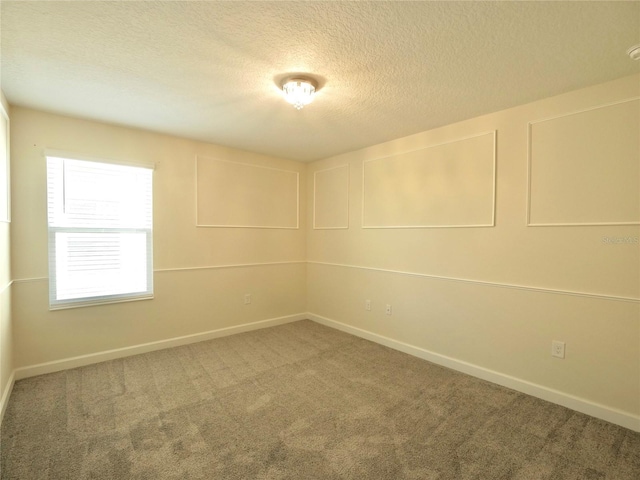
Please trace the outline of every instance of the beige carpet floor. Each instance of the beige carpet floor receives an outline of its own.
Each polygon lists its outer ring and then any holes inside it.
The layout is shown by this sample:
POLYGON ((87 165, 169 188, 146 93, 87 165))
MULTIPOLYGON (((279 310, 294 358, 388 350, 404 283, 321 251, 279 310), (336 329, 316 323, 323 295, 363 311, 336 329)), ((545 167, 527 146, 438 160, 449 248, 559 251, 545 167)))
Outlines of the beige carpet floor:
POLYGON ((306 320, 290 324, 17 381, 10 400, 1 432, 1 479, 297 479, 456 479, 563 479, 639 480, 640 476, 640 434, 453 371, 306 320))

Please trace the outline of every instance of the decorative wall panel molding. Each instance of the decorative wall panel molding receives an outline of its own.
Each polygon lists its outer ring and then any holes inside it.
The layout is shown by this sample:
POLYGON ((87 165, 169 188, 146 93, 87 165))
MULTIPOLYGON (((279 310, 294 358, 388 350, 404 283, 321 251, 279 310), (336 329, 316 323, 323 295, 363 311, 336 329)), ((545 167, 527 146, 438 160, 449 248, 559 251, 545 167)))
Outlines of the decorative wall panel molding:
POLYGON ((452 277, 423 273, 380 268, 374 267, 315 261, 307 261, 307 265, 318 265, 345 268, 362 270, 374 272, 379 272, 405 276, 424 278, 453 282, 472 284, 482 286, 522 290, 533 292, 583 297, 640 304, 640 298, 610 295, 606 294, 564 290, 515 284, 494 282, 456 277, 452 277))
MULTIPOLYGON (((258 263, 226 264, 220 265, 212 265, 193 267, 184 267, 162 268, 153 270, 154 273, 179 272, 202 270, 217 270, 226 269, 247 268, 264 267, 281 266, 301 264, 306 264, 307 260, 293 260, 291 261, 268 262, 258 263)), ((33 277, 29 278, 14 279, 0 291, 1 293, 13 284, 17 284, 39 282, 45 282, 49 280, 49 277, 33 277)))
POLYGON ((0 222, 10 222, 10 160, 10 150, 9 146, 10 132, 10 120, 2 104, 0 104, 0 222))
POLYGON ((299 227, 299 172, 196 156, 196 226, 201 227, 225 227, 295 229, 299 227))
POLYGON ((314 201, 313 220, 313 229, 349 229, 349 165, 347 164, 327 169, 314 172, 314 188, 313 197, 314 201))
POLYGON ((614 225, 640 225, 640 97, 551 118, 530 122, 528 126, 528 166, 529 172, 528 187, 527 226, 614 225))
POLYGON ((496 146, 496 130, 417 150, 367 161, 363 165, 363 228, 416 228, 489 227, 494 226, 495 212, 496 146))

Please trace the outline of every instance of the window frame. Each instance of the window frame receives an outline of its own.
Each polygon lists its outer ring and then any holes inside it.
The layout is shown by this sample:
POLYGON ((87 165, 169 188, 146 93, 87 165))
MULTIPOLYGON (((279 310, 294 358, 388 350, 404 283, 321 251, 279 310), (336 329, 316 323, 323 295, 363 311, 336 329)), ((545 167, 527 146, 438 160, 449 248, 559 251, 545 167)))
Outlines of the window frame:
POLYGON ((44 155, 47 178, 46 184, 47 192, 47 212, 49 287, 49 310, 56 310, 154 299, 153 241, 153 173, 156 165, 117 161, 53 150, 45 150, 44 155), (151 224, 149 228, 101 227, 75 227, 51 225, 49 215, 50 204, 49 191, 49 158, 55 158, 86 162, 92 162, 112 166, 120 166, 142 168, 150 170, 151 189, 150 194, 150 208, 151 224), (57 300, 57 294, 56 233, 145 233, 146 257, 146 290, 142 292, 135 292, 112 294, 57 300))
POLYGON ((5 137, 5 147, 4 151, 0 152, 4 159, 5 166, 3 169, 0 163, 0 169, 2 169, 2 184, 0 187, 0 195, 7 198, 3 201, 5 208, 0 209, 0 223, 11 223, 11 177, 10 154, 10 116, 1 101, 0 103, 0 116, 5 119, 6 126, 0 134, 5 137))

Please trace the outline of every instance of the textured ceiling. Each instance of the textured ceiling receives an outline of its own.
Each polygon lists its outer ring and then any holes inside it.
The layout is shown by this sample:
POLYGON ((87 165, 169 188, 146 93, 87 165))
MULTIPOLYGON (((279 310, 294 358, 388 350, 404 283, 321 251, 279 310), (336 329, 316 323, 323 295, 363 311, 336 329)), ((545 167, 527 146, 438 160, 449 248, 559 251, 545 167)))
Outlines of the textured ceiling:
POLYGON ((629 47, 640 42, 640 2, 227 2, 209 1, 143 2, 136 1, 18 2, 1 1, 1 87, 11 104, 157 131, 271 155, 305 161, 327 157, 640 71, 640 62, 633 62, 625 53, 629 47), (284 74, 306 71, 320 80, 321 87, 314 103, 299 111, 283 101, 275 84, 284 74))

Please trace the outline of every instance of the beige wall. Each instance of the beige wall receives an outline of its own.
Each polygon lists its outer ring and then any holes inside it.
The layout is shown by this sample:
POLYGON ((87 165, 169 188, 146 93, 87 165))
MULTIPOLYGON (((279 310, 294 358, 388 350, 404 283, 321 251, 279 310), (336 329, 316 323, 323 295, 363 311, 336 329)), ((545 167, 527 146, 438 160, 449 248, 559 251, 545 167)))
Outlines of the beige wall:
MULTIPOLYGON (((12 111, 13 207, 12 239, 14 343, 16 368, 121 348, 301 313, 305 311, 306 246, 305 241, 305 218, 300 218, 300 229, 196 228, 196 157, 204 157, 293 172, 300 177, 301 211, 306 212, 306 165, 188 140, 14 107, 12 111), (154 263, 155 299, 144 301, 53 311, 48 310, 48 282, 45 148, 94 157, 156 165, 154 176, 154 263), (243 305, 244 293, 252 293, 252 304, 243 305)), ((247 206, 228 203, 216 206, 227 212, 231 218, 242 217, 247 206)), ((260 172, 265 169, 255 168, 250 171, 260 172)))
MULTIPOLYGON (((349 229, 319 230, 308 224, 308 310, 316 315, 484 369, 636 416, 640 415, 640 227, 616 223, 638 223, 639 202, 638 117, 630 107, 621 117, 606 107, 593 110, 587 115, 573 113, 638 97, 640 93, 640 77, 633 76, 312 163, 308 172, 309 217, 315 213, 313 184, 314 172, 349 165, 349 193, 336 196, 335 205, 328 205, 321 190, 322 208, 342 210, 348 196, 349 229), (363 213, 378 207, 377 216, 415 208, 416 197, 425 208, 450 209, 457 216, 478 206, 471 198, 465 206, 463 196, 449 201, 440 191, 472 191, 478 186, 460 187, 470 179, 465 165, 485 159, 485 151, 449 153, 457 170, 434 169, 428 188, 414 175, 415 159, 403 164, 403 153, 417 151, 428 162, 430 146, 449 144, 495 130, 496 138, 495 226, 470 228, 363 228, 363 213), (533 122, 532 165, 535 183, 531 200, 539 218, 560 218, 562 223, 609 223, 613 225, 528 226, 528 123, 533 122), (378 179, 374 190, 362 192, 371 183, 367 177, 370 163, 389 158, 396 178, 405 179, 404 188, 387 188, 378 179), (552 153, 575 169, 555 185, 556 177, 545 176, 541 166, 553 171, 552 153), (564 361, 550 356, 552 339, 567 342, 564 361), (609 145, 606 152, 580 149, 584 139, 596 135, 599 145, 609 145), (363 209, 363 201, 376 194, 378 202, 363 209), (372 311, 365 311, 365 299, 372 300, 372 311), (392 316, 385 315, 385 304, 392 304, 392 316), (536 123, 559 116, 564 121, 536 123), (632 133, 621 139, 616 136, 622 130, 632 133), (553 205, 544 207, 546 198, 555 198, 553 205), (597 214, 590 208, 599 196, 597 214), (624 215, 619 216, 619 205, 625 205, 624 215), (563 215, 554 215, 553 209, 562 209, 563 215), (620 184, 620 177, 633 179, 620 184)), ((476 175, 486 186, 488 177, 476 175)))
MULTIPOLYGON (((0 221, 0 421, 5 405, 6 396, 10 387, 10 379, 13 368, 13 352, 12 329, 11 302, 11 282, 10 245, 10 223, 4 221, 0 221)), ((0 91, 0 99, 5 112, 9 113, 9 107, 3 94, 0 91)), ((6 130, 1 128, 0 135, 2 138, 1 145, 5 145, 8 139, 4 138, 6 130)))

